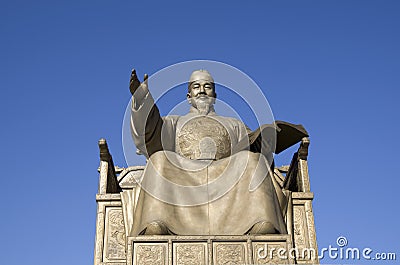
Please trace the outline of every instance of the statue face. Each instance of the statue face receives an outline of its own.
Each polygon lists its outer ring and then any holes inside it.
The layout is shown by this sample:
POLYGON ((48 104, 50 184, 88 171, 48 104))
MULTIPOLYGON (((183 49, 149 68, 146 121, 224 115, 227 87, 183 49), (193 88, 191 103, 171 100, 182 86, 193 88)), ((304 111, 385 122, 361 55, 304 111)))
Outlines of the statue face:
POLYGON ((202 96, 207 96, 215 99, 216 97, 214 82, 214 81, 210 73, 206 70, 195 70, 191 75, 189 81, 189 92, 187 96, 190 101, 191 97, 193 99, 202 96))
POLYGON ((216 93, 215 92, 213 83, 207 80, 198 80, 191 83, 189 88, 191 89, 187 95, 187 97, 191 105, 199 111, 199 113, 205 115, 209 113, 211 109, 211 106, 213 106, 215 102, 216 93))
POLYGON ((188 98, 195 98, 201 96, 206 96, 210 97, 215 98, 215 93, 214 84, 211 82, 207 80, 199 80, 192 82, 190 85, 190 90, 188 94, 188 98))
POLYGON ((212 77, 208 71, 204 70, 198 70, 193 72, 190 78, 189 83, 189 91, 187 97, 191 105, 198 110, 202 114, 207 114, 212 108, 212 106, 215 102, 216 95, 215 90, 214 81, 212 77))

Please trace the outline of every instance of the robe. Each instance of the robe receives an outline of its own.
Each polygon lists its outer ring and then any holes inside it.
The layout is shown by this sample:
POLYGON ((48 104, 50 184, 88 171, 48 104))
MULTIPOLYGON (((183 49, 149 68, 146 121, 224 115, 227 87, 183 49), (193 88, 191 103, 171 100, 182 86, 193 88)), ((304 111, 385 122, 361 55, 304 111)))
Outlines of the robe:
MULTIPOLYGON (((279 233, 287 233, 277 195, 283 191, 275 189, 278 187, 271 171, 272 152, 265 154, 251 152, 247 150, 236 150, 235 146, 248 138, 250 131, 242 122, 236 119, 217 115, 213 109, 206 115, 200 115, 193 106, 187 115, 161 117, 150 93, 147 89, 144 93, 135 93, 132 100, 131 127, 132 136, 139 151, 149 159, 140 182, 141 188, 136 207, 133 212, 133 222, 130 226, 128 235, 135 236, 143 232, 148 224, 155 221, 165 224, 172 233, 180 235, 242 235, 249 231, 254 224, 264 221, 270 222, 279 233)), ((124 205, 125 209, 133 205, 124 205)))

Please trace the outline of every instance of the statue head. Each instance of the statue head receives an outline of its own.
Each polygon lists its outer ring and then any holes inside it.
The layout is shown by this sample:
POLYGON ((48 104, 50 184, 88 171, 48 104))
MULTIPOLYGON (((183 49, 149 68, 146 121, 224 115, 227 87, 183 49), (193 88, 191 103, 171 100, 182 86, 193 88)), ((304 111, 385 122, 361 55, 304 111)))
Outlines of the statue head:
POLYGON ((202 113, 207 114, 215 102, 216 97, 214 81, 210 73, 206 70, 195 70, 191 75, 189 81, 187 97, 191 105, 197 109, 202 113))

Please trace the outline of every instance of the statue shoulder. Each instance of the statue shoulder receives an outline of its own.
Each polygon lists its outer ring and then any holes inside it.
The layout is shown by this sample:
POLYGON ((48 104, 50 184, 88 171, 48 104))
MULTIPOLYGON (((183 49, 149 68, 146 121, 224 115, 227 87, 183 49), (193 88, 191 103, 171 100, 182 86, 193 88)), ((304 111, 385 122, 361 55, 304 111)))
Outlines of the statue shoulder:
POLYGON ((246 126, 243 121, 240 120, 236 118, 232 117, 218 116, 220 117, 225 121, 233 125, 238 127, 242 127, 242 126, 246 127, 246 126))
POLYGON ((177 122, 179 120, 180 116, 178 115, 170 115, 166 116, 163 116, 162 119, 167 122, 177 122))

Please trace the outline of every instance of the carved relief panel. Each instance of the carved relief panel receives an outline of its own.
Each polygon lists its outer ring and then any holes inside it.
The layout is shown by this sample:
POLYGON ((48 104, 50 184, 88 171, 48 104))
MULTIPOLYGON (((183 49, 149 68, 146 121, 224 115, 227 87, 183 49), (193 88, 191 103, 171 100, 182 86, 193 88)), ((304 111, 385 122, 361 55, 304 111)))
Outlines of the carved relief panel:
POLYGON ((134 258, 133 261, 135 265, 164 265, 168 264, 167 261, 167 256, 168 244, 166 243, 134 243, 134 247, 133 254, 134 258))
POLYGON ((225 243, 227 242, 213 242, 213 257, 215 265, 220 265, 231 264, 229 265, 238 264, 248 264, 249 262, 247 256, 247 250, 246 243, 238 242, 237 243, 233 242, 225 243))
POLYGON ((106 262, 113 261, 122 260, 126 259, 125 244, 125 239, 124 222, 122 213, 122 209, 119 207, 106 207, 105 230, 104 248, 103 255, 103 260, 106 262))
POLYGON ((208 264, 208 258, 207 243, 174 243, 173 260, 173 265, 201 265, 208 264))

